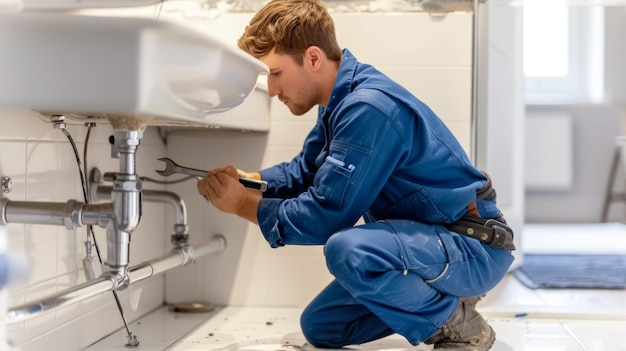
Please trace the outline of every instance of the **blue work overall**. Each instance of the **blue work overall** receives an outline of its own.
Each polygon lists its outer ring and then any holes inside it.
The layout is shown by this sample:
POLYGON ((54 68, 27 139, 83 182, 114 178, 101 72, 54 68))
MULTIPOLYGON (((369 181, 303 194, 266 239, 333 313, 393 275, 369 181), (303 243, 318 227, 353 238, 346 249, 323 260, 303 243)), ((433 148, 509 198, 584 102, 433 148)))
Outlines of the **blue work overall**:
POLYGON ((367 342, 395 333, 402 335, 414 346, 432 335, 450 318, 460 299, 484 294, 501 280, 514 258, 508 250, 493 248, 477 240, 450 231, 444 226, 454 222, 470 212, 482 218, 499 218, 501 214, 494 199, 477 199, 476 193, 487 181, 486 175, 474 167, 455 137, 430 108, 399 85, 371 66, 360 63, 345 49, 329 104, 319 108, 317 123, 305 140, 302 151, 290 161, 259 171, 269 185, 259 205, 257 216, 262 233, 270 245, 275 248, 286 245, 323 245, 328 268, 336 279, 312 301, 302 314, 301 327, 308 341, 316 347, 334 348, 367 342), (366 224, 355 225, 361 217, 366 224))

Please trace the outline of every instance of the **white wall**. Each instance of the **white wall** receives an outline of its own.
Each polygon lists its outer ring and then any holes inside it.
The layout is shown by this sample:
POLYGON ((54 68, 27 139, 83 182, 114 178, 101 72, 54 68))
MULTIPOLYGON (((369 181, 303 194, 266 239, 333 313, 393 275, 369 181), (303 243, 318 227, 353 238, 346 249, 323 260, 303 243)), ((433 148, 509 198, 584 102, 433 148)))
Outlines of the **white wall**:
MULTIPOLYGON (((201 299, 219 305, 303 306, 330 280, 320 247, 290 247, 270 249, 257 228, 237 218, 217 213, 201 196, 197 196, 194 181, 168 187, 179 193, 186 200, 192 243, 202 243, 214 234, 221 233, 229 239, 226 252, 200 260, 197 264, 176 270, 165 277, 146 281, 139 309, 132 311, 127 290, 120 293, 128 319, 132 320, 166 302, 201 299)), ((452 129, 468 152, 470 148, 471 64, 471 13, 457 13, 441 18, 431 18, 428 14, 413 13, 386 15, 369 13, 365 14, 335 14, 341 46, 349 47, 361 61, 374 64, 407 87, 434 109, 452 129)), ((289 159, 299 150, 304 137, 315 121, 313 113, 294 118, 281 103, 271 104, 271 125, 269 133, 220 130, 175 131, 167 136, 167 146, 163 145, 154 128, 148 127, 137 154, 139 175, 154 176, 153 170, 163 166, 155 159, 166 155, 195 168, 210 168, 232 163, 241 168, 253 170, 289 159)), ((5 196, 13 200, 65 201, 71 198, 82 200, 77 168, 70 146, 63 135, 30 111, 2 111, 3 124, 0 130, 0 175, 13 178, 13 191, 5 196)), ((80 260, 83 256, 84 229, 70 230, 55 227, 11 224, 6 227, 10 237, 10 249, 27 251, 33 263, 32 276, 28 284, 10 289, 10 306, 59 291, 82 281, 80 260)), ((25 351, 48 349, 77 350, 96 341, 122 325, 111 294, 103 295, 50 314, 9 327, 9 339, 25 351)), ((133 235, 131 246, 131 265, 164 254, 170 247, 172 212, 163 205, 145 204, 143 221, 133 235)), ((90 144, 89 165, 98 167, 103 171, 118 171, 117 160, 110 159, 107 139, 112 129, 102 124, 93 130, 90 144)), ((201 21, 189 24, 229 39, 238 37, 251 14, 233 14, 220 17, 215 21, 201 21)), ((80 125, 69 125, 81 151, 86 129, 80 125)), ((98 230, 99 244, 105 248, 104 231, 98 230)))

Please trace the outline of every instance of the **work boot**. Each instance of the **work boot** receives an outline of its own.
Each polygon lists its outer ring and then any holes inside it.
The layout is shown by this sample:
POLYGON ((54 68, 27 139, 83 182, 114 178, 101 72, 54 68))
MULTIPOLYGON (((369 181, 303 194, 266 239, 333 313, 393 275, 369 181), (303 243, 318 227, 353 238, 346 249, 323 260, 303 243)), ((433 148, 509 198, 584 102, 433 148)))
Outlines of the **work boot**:
POLYGON ((483 317, 471 306, 461 299, 459 304, 447 323, 443 326, 432 336, 423 342, 427 344, 434 344, 434 349, 445 350, 484 351, 490 349, 495 341, 495 333, 483 317))
POLYGON ((462 301, 473 308, 476 308, 477 304, 480 300, 486 296, 486 294, 485 294, 477 296, 468 298, 461 298, 460 301, 462 301))

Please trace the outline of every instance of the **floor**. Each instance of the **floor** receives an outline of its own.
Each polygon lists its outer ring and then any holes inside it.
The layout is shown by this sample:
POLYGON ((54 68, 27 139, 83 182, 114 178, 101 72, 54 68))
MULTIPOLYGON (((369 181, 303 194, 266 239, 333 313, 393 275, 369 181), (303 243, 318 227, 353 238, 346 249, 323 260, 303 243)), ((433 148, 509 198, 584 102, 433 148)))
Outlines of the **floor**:
MULTIPOLYGON (((496 332, 498 339, 491 350, 555 351, 559 350, 586 351, 626 351, 626 340, 622 336, 626 330, 626 290, 593 290, 589 289, 573 290, 531 290, 522 285, 511 273, 479 303, 478 309, 488 320, 496 332)), ((316 350, 306 345, 298 326, 300 310, 295 308, 241 308, 233 307, 219 308, 209 313, 194 313, 188 314, 172 313, 166 306, 132 324, 132 330, 143 339, 139 350, 160 351, 235 350, 260 351, 316 350)), ((609 223, 601 226, 586 227, 582 225, 559 227, 548 225, 533 225, 524 230, 524 252, 601 253, 615 253, 626 254, 626 225, 609 223), (597 239, 590 243, 585 234, 591 231, 597 239)), ((431 346, 421 345, 414 347, 398 336, 392 336, 381 340, 351 348, 357 350, 402 351, 432 350, 431 346)), ((89 348, 90 351, 101 351, 129 350, 124 346, 127 341, 124 331, 119 331, 89 348)))

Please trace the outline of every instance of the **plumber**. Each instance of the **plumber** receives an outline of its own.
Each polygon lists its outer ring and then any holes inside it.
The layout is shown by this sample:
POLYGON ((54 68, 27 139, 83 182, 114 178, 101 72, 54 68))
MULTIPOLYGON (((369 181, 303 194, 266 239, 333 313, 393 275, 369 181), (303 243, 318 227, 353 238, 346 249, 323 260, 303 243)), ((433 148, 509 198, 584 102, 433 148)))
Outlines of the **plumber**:
POLYGON ((274 0, 265 5, 252 19, 238 43, 241 48, 267 65, 270 70, 267 83, 270 96, 276 96, 296 115, 302 115, 318 104, 318 120, 306 138, 301 152, 291 160, 257 172, 244 172, 231 165, 212 170, 198 184, 198 191, 222 212, 234 214, 257 224, 271 247, 277 248, 286 245, 323 245, 328 268, 335 278, 305 309, 301 317, 301 328, 309 343, 320 348, 337 348, 369 342, 396 333, 402 335, 412 344, 434 344, 435 349, 489 350, 495 341, 495 332, 475 308, 475 302, 502 279, 513 260, 513 234, 496 204, 496 195, 488 175, 475 168, 457 140, 435 113, 415 96, 370 65, 362 63, 347 49, 341 49, 336 39, 334 23, 324 4, 318 0, 274 0), (239 176, 267 181, 268 189, 264 193, 245 189, 237 180, 239 176))

